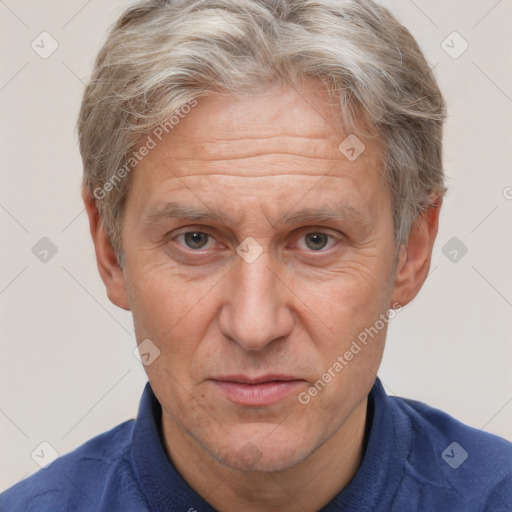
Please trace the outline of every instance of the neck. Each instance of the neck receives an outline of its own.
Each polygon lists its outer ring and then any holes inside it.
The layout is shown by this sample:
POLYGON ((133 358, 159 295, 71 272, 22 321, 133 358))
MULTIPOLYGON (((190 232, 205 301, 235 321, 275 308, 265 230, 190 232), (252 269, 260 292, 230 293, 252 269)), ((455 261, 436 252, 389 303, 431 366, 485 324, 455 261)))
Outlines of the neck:
POLYGON ((282 512, 302 512, 306 510, 318 510, 331 501, 350 481, 361 464, 362 459, 366 419, 367 399, 366 397, 337 432, 308 457, 292 467, 281 471, 271 472, 244 472, 233 469, 217 461, 185 431, 163 412, 162 420, 166 450, 176 469, 194 491, 220 512, 237 512, 241 510, 252 512, 268 511, 273 508, 282 512))

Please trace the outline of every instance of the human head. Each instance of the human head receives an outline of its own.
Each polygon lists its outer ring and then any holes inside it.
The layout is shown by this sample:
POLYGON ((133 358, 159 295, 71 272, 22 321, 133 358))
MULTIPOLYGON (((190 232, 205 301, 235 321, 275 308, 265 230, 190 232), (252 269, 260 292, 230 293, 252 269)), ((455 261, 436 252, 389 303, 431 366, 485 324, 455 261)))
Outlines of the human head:
POLYGON ((417 293, 427 275, 436 230, 442 184, 442 168, 432 173, 440 149, 442 102, 421 52, 395 46, 401 33, 404 47, 410 41, 389 14, 367 2, 348 3, 342 17, 331 13, 339 4, 297 3, 218 3, 204 13, 206 2, 172 3, 168 5, 148 3, 125 14, 103 49, 81 113, 81 137, 86 179, 84 194, 100 271, 112 303, 133 312, 136 340, 156 346, 158 357, 145 369, 161 406, 165 439, 179 439, 166 447, 181 470, 180 448, 203 455, 239 470, 245 467, 239 456, 246 446, 255 446, 252 469, 266 472, 287 469, 328 448, 330 440, 360 435, 366 409, 364 401, 374 381, 384 349, 387 310, 407 304, 417 293), (256 379, 290 377, 299 395, 329 374, 333 381, 308 403, 288 396, 269 406, 243 405, 225 393, 222 382, 231 378, 256 379), (93 184, 89 171, 122 149, 109 172, 125 171, 115 183, 105 173, 93 184), (366 147, 354 160, 339 148, 351 135, 366 147), (119 201, 117 229, 113 207, 104 208, 115 186, 128 188, 119 201), (396 220, 395 198, 407 193, 410 199, 400 202, 401 215, 409 210, 415 227, 396 220), (408 158, 395 182, 389 154, 408 158), (372 327, 377 331, 366 347, 351 344, 372 327), (414 74, 426 71, 431 96, 416 76, 416 89, 410 84, 414 74), (345 50, 320 35, 337 36, 345 28, 345 50), (249 261, 242 257, 249 244, 259 252, 249 261), (408 147, 391 145, 405 135, 413 137, 408 147), (136 152, 133 171, 120 164, 136 152), (333 57, 337 52, 350 57, 344 67, 333 57), (393 85, 387 95, 377 94, 389 80, 393 85), (134 143, 128 154, 120 139, 134 143), (315 247, 320 238, 328 247, 315 247), (387 36, 375 32, 376 23, 387 36), (333 374, 337 360, 343 367, 333 374))

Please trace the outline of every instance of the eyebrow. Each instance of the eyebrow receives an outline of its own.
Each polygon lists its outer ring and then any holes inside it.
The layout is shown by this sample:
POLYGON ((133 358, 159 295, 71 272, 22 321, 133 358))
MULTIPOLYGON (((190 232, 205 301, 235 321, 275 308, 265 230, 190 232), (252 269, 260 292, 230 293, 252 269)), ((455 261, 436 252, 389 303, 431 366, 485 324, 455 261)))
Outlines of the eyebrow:
POLYGON ((221 222, 225 221, 225 216, 221 213, 217 213, 209 209, 203 210, 193 207, 173 202, 167 202, 148 211, 143 217, 142 223, 155 223, 168 218, 174 218, 190 220, 213 220, 221 222))
MULTIPOLYGON (((284 214, 278 224, 298 224, 308 222, 345 221, 355 222, 367 226, 373 223, 369 214, 345 203, 342 203, 335 208, 322 207, 317 209, 313 208, 307 208, 291 212, 284 214)), ((163 220, 173 218, 194 221, 201 221, 203 220, 214 221, 225 224, 228 219, 224 212, 220 211, 215 211, 208 208, 202 209, 174 202, 167 202, 150 210, 143 216, 142 223, 147 224, 157 223, 163 220)))
POLYGON ((338 207, 333 209, 325 207, 317 209, 310 208, 302 209, 298 211, 285 214, 282 221, 287 224, 295 224, 307 222, 344 221, 358 222, 366 225, 372 222, 368 213, 359 210, 348 204, 340 204, 338 207))

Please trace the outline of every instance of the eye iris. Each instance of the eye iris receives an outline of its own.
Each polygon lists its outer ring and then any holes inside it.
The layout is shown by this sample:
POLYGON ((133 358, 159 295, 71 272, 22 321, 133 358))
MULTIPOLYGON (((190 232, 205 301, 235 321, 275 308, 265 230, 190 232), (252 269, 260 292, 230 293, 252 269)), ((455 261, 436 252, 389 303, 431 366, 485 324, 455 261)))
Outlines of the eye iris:
POLYGON ((208 240, 208 235, 204 233, 198 232, 189 232, 185 234, 185 242, 190 248, 199 249, 205 246, 208 240))
POLYGON ((328 239, 327 235, 320 233, 313 233, 306 235, 306 243, 309 248, 315 250, 323 249, 326 246, 328 239))

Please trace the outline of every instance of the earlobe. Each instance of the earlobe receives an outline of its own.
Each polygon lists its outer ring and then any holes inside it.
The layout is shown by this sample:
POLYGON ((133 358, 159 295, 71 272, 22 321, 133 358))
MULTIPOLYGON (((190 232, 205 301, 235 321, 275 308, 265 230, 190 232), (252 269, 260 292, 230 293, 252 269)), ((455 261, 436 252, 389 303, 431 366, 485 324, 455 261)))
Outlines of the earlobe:
POLYGON ((131 310, 127 294, 124 275, 118 261, 117 255, 103 226, 96 203, 96 201, 89 191, 82 189, 82 196, 89 221, 90 231, 94 244, 98 269, 101 277, 106 287, 107 295, 112 303, 125 310, 131 310))
POLYGON ((398 256, 397 267, 394 284, 392 303, 398 303, 403 306, 411 302, 418 293, 427 278, 430 267, 432 252, 438 229, 439 216, 442 203, 441 198, 434 202, 435 203, 419 215, 412 227, 407 245, 402 246, 398 256))

